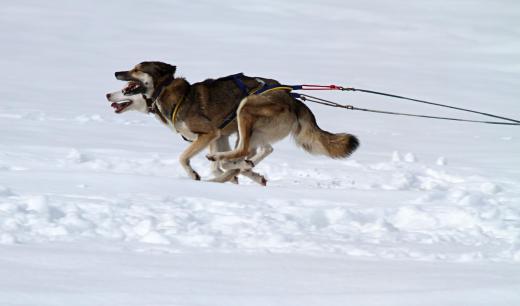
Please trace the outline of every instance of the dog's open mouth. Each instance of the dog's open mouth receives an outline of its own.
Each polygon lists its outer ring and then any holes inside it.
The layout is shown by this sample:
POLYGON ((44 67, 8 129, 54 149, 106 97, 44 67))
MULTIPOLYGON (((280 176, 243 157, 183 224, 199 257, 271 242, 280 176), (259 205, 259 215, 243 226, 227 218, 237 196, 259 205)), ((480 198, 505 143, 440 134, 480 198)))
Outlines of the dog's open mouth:
POLYGON ((116 103, 118 102, 113 102, 111 105, 111 107, 115 109, 115 113, 120 113, 125 109, 130 106, 133 102, 130 100, 125 100, 127 101, 116 103))
POLYGON ((145 91, 145 86, 139 81, 130 81, 126 84, 128 85, 124 88, 123 87, 122 93, 125 95, 133 95, 146 92, 145 91))

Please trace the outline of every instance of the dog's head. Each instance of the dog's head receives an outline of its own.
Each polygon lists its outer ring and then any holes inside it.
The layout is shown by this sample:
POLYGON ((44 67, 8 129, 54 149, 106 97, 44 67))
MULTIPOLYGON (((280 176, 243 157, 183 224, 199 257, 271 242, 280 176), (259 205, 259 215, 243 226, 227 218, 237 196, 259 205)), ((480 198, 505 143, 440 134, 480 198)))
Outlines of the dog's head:
POLYGON ((133 110, 138 111, 144 113, 149 113, 149 109, 150 105, 148 105, 149 101, 143 93, 137 93, 131 94, 125 89, 135 87, 135 85, 132 85, 132 82, 128 82, 130 83, 122 90, 106 94, 108 101, 112 102, 111 107, 115 109, 115 113, 121 113, 125 112, 129 110, 133 110))
POLYGON ((166 63, 155 61, 148 62, 142 62, 129 71, 124 71, 116 72, 115 75, 116 79, 129 82, 127 93, 128 95, 139 94, 139 93, 144 94, 147 98, 151 97, 156 87, 164 80, 173 76, 176 70, 176 67, 166 63))
POLYGON ((166 63, 155 61, 150 62, 143 62, 137 65, 129 71, 121 71, 115 73, 116 79, 129 82, 122 90, 107 94, 106 96, 109 101, 113 103, 110 105, 114 108, 116 113, 121 113, 130 110, 134 110, 148 114, 152 96, 156 87, 165 79, 173 77, 177 67, 166 63))

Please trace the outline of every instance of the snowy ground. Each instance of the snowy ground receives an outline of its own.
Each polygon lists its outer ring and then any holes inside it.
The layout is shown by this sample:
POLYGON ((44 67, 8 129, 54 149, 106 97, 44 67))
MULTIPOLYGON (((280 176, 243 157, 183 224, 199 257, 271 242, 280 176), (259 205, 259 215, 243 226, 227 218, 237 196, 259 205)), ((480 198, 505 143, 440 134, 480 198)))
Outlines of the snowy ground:
MULTIPOLYGON (((137 114, 114 115, 103 95, 123 86, 113 78, 113 72, 126 69, 143 60, 160 60, 178 65, 178 72, 192 82, 235 73, 272 77, 286 83, 331 83, 391 92, 520 118, 520 5, 515 1, 370 1, 361 3, 352 1, 209 1, 87 2, 63 1, 20 1, 4 3, 0 11, 0 65, 3 70, 0 104, 0 305, 460 305, 518 305, 520 301, 520 135, 518 128, 399 118, 332 109, 310 104, 323 129, 356 133, 363 145, 349 160, 333 160, 307 155, 288 140, 276 145, 274 154, 256 168, 270 179, 267 189, 242 179, 241 186, 189 181, 176 159, 187 144, 152 118, 137 114)), ((321 96, 362 107, 455 116, 460 114, 358 93, 325 93, 321 96)), ((192 164, 205 177, 209 176, 208 163, 201 155, 192 164)))

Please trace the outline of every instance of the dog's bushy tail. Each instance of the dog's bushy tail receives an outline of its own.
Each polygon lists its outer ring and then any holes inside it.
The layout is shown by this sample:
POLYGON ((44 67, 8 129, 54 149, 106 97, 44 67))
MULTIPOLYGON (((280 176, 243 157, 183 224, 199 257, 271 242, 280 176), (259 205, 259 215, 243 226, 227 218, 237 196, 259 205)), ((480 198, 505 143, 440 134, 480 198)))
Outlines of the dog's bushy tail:
POLYGON ((359 142, 356 136, 345 133, 334 134, 323 130, 317 125, 315 117, 309 108, 302 102, 295 99, 296 107, 296 112, 298 120, 298 125, 293 133, 296 143, 309 153, 314 154, 319 154, 328 156, 332 158, 344 158, 349 156, 356 150, 359 145, 359 142))

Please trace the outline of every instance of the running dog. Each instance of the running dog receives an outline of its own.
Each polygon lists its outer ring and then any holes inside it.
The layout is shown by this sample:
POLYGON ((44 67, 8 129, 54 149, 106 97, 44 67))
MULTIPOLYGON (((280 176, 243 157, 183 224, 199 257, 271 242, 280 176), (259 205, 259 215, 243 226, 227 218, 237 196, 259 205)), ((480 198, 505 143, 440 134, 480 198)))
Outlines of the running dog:
POLYGON ((193 180, 201 178, 188 163, 192 157, 213 143, 217 144, 224 142, 219 138, 228 136, 238 131, 238 145, 234 150, 225 152, 226 148, 214 146, 207 158, 216 161, 231 161, 224 167, 226 171, 222 176, 227 179, 235 173, 252 173, 251 169, 273 151, 271 144, 293 133, 297 144, 312 154, 320 154, 335 158, 343 158, 348 156, 358 147, 359 143, 356 137, 347 133, 333 134, 319 128, 314 116, 308 107, 300 101, 291 97, 286 90, 271 91, 256 95, 249 95, 264 86, 281 86, 276 80, 250 77, 240 74, 214 80, 210 79, 197 83, 191 84, 184 79, 174 77, 176 67, 162 62, 142 62, 129 71, 115 72, 117 80, 129 81, 129 85, 120 94, 126 97, 132 96, 132 100, 123 101, 121 96, 108 94, 108 98, 117 114, 131 109, 146 112, 154 112, 159 119, 193 143, 180 155, 180 163, 193 180))
MULTIPOLYGON (((210 152, 225 151, 230 150, 228 136, 236 132, 236 122, 233 118, 241 98, 247 95, 249 88, 261 84, 279 84, 275 81, 267 79, 256 79, 240 75, 214 80, 209 79, 203 82, 191 85, 182 78, 174 78, 176 67, 160 62, 143 62, 130 71, 116 72, 116 79, 130 82, 123 90, 107 94, 107 99, 111 102, 116 113, 121 113, 131 110, 155 114, 159 120, 180 134, 185 139, 193 142, 180 157, 180 163, 194 180, 201 177, 189 166, 189 159, 209 145, 210 152), (236 86, 238 81, 243 87, 238 90, 236 86), (222 127, 216 128, 217 122, 221 123, 222 127)), ((266 180, 262 176, 252 172, 248 163, 234 163, 214 163, 213 171, 218 177, 213 181, 222 181, 233 178, 232 174, 238 172, 265 186, 266 180), (221 172, 221 168, 227 169, 238 169, 242 171, 227 172, 225 176, 218 176, 221 172)))
MULTIPOLYGON (((160 121, 164 123, 168 126, 168 121, 161 115, 148 105, 146 96, 142 93, 134 93, 139 91, 135 82, 129 82, 126 87, 121 90, 107 94, 107 99, 112 102, 111 106, 114 108, 116 113, 122 113, 128 111, 138 111, 144 113, 154 113, 160 121)), ((238 183, 237 175, 239 172, 245 176, 258 183, 263 185, 267 184, 265 178, 259 174, 251 170, 247 169, 226 172, 226 175, 223 175, 226 168, 233 169, 233 166, 229 167, 229 163, 216 162, 212 162, 212 172, 215 178, 209 181, 218 182, 225 182, 230 180, 234 183, 238 183)), ((209 150, 210 154, 218 152, 228 151, 231 149, 229 143, 229 135, 221 135, 221 136, 209 144, 209 150)), ((192 141, 182 134, 181 135, 186 141, 192 141)), ((196 177, 195 179, 200 179, 200 177, 196 177)))

